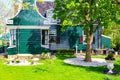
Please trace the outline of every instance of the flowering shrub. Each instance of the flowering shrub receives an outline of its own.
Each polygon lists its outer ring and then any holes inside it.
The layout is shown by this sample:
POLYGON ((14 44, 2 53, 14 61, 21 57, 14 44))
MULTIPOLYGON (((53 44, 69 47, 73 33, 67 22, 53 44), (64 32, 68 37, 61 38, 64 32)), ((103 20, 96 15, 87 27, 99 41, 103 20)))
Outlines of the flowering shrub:
POLYGON ((50 55, 52 55, 48 52, 49 53, 44 53, 44 52, 40 55, 40 59, 50 59, 50 55))

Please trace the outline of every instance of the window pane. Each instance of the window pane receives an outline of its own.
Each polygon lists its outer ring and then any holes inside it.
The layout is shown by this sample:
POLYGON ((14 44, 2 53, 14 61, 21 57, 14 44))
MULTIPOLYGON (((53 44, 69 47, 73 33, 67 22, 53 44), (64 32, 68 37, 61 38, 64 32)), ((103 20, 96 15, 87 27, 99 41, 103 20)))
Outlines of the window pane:
POLYGON ((10 30, 11 40, 11 45, 15 45, 16 43, 16 31, 17 30, 14 29, 10 30))
POLYGON ((48 45, 48 30, 42 30, 42 45, 48 45))
POLYGON ((49 43, 56 43, 56 36, 50 36, 49 41, 49 43))

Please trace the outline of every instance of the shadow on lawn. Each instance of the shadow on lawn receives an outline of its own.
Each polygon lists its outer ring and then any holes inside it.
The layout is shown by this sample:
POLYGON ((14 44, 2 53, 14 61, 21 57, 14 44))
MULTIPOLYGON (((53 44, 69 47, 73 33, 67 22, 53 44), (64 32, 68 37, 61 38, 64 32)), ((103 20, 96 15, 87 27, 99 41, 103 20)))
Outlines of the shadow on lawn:
MULTIPOLYGON (((61 64, 65 66, 77 67, 77 68, 81 67, 79 68, 84 68, 85 70, 91 72, 89 71, 93 71, 99 73, 105 73, 102 71, 107 70, 108 70, 107 66, 91 67, 83 66, 69 64, 62 62, 61 64)), ((75 58, 75 55, 71 55, 65 54, 66 55, 61 54, 63 55, 57 55, 56 57, 62 60, 66 59, 67 58, 75 58)), ((120 60, 117 60, 117 64, 114 65, 114 67, 113 71, 116 71, 120 73, 120 60)))
POLYGON ((77 57, 73 54, 69 54, 65 53, 67 54, 56 54, 56 57, 59 59, 63 60, 67 58, 73 58, 77 57))
MULTIPOLYGON (((65 66, 77 67, 80 68, 78 67, 83 68, 87 71, 95 71, 99 73, 101 73, 108 68, 106 66, 98 67, 88 67, 75 65, 69 64, 62 62, 60 63, 65 66)), ((55 56, 58 57, 56 58, 63 60, 69 58, 75 58, 75 55, 71 54, 73 55, 65 54, 60 54, 55 56)))
MULTIPOLYGON (((102 71, 107 70, 108 70, 107 66, 92 67, 82 66, 69 64, 63 62, 62 65, 67 66, 78 68, 84 68, 85 70, 90 72, 91 71, 99 73, 102 73, 100 74, 105 73, 102 71)), ((113 71, 116 71, 120 73, 120 64, 115 64, 114 67, 113 71)))
MULTIPOLYGON (((63 62, 64 67, 65 66, 68 66, 76 68, 82 68, 89 72, 95 72, 99 74, 104 74, 104 70, 108 70, 107 66, 105 66, 93 67, 81 66, 68 64, 63 62)), ((113 71, 118 72, 119 74, 115 75, 115 76, 120 76, 120 75, 119 75, 120 73, 120 64, 115 64, 114 67, 113 71)), ((106 75, 111 76, 109 74, 106 75)))
POLYGON ((40 72, 38 71, 44 72, 48 72, 48 70, 47 69, 39 68, 35 68, 34 67, 33 72, 40 72))
POLYGON ((115 64, 114 66, 114 70, 120 73, 120 64, 115 64))
POLYGON ((93 71, 99 73, 104 73, 102 72, 108 68, 106 66, 94 67, 81 66, 68 64, 63 62, 64 67, 65 66, 69 66, 77 68, 84 68, 85 70, 91 72, 89 71, 93 71))

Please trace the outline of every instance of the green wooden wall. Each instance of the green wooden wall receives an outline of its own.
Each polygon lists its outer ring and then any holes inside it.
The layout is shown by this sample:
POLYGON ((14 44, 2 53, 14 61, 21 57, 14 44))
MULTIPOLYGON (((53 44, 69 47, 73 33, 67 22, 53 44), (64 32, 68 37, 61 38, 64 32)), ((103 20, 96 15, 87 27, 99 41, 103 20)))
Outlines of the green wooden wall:
POLYGON ((80 37, 83 36, 84 33, 82 27, 72 27, 68 29, 68 33, 69 39, 70 48, 75 48, 76 44, 78 46, 78 50, 85 50, 86 49, 86 45, 85 45, 82 43, 80 43, 80 37))
POLYGON ((33 10, 21 10, 19 14, 13 19, 14 21, 14 25, 18 25, 21 26, 25 25, 27 28, 27 24, 29 26, 34 26, 43 25, 43 21, 44 19, 39 16, 41 15, 38 15, 37 11, 33 10))
MULTIPOLYGON (((8 49, 8 54, 16 54, 18 53, 23 54, 27 53, 36 54, 42 53, 41 52, 46 50, 46 49, 41 47, 41 41, 40 43, 41 39, 41 34, 40 29, 34 29, 34 26, 42 26, 43 24, 44 19, 39 15, 37 11, 33 9, 35 7, 31 6, 28 6, 29 9, 22 9, 17 16, 12 19, 13 20, 13 24, 10 24, 9 27, 18 26, 23 26, 27 27, 29 26, 33 26, 33 29, 17 29, 16 40, 17 38, 16 42, 16 46, 17 47, 8 49)), ((34 4, 34 0, 24 0, 23 3, 27 3, 26 2, 30 3, 30 5, 33 5, 34 4)))
POLYGON ((8 55, 13 55, 17 54, 17 49, 18 48, 15 47, 7 49, 8 55))
POLYGON ((17 38, 17 43, 19 43, 19 45, 17 45, 18 54, 19 53, 24 54, 28 53, 33 54, 40 54, 40 53, 48 50, 49 49, 42 48, 41 45, 41 30, 39 29, 20 29, 19 32, 19 38, 17 38))
POLYGON ((110 38, 106 36, 103 36, 102 34, 102 46, 105 48, 110 48, 111 46, 111 38, 110 38))

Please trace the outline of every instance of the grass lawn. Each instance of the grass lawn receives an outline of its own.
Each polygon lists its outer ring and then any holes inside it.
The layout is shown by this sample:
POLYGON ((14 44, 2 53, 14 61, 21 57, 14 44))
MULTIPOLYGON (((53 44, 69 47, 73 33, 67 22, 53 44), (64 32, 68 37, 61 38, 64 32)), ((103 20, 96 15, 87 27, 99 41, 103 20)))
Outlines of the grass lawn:
MULTIPOLYGON (((75 57, 73 56, 67 56, 69 55, 65 56, 60 56, 59 54, 56 59, 52 61, 48 60, 41 60, 40 62, 44 63, 42 65, 30 66, 8 66, 4 64, 3 65, 4 61, 4 60, 1 59, 0 62, 0 80, 120 80, 120 76, 119 74, 117 75, 111 75, 105 74, 104 75, 103 70, 106 70, 107 68, 106 66, 100 67, 86 67, 71 65, 69 65, 63 62, 64 58, 69 57, 75 57)), ((120 59, 117 58, 115 65, 114 71, 115 70, 119 72, 120 72, 120 59)))

